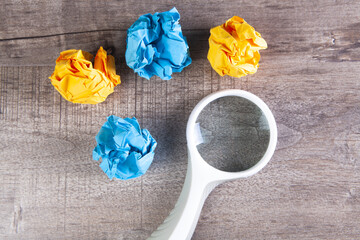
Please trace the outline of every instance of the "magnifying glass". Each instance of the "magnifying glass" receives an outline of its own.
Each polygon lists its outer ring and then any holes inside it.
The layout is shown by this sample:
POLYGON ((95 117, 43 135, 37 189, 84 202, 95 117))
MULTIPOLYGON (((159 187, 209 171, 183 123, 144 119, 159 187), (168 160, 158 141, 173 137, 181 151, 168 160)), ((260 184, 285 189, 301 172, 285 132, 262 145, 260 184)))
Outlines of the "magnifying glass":
POLYGON ((188 168, 183 188, 175 207, 163 223, 148 239, 153 240, 188 240, 192 237, 200 215, 202 207, 209 193, 218 185, 226 181, 251 176, 258 172, 267 164, 274 153, 277 141, 277 129, 274 117, 267 105, 258 97, 246 91, 233 89, 221 91, 208 95, 195 106, 188 120, 186 133, 188 150, 188 168))

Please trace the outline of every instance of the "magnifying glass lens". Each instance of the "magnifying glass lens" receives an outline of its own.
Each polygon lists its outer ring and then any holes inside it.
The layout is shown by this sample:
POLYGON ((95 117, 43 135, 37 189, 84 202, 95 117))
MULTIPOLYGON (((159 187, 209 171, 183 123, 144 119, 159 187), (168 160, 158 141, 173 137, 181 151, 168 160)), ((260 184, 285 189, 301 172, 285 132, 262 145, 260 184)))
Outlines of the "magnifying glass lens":
POLYGON ((270 136, 269 125, 265 116, 259 107, 252 102, 244 98, 236 96, 225 96, 217 99, 211 102, 202 110, 197 119, 196 129, 197 149, 204 160, 217 169, 229 172, 237 172, 247 170, 256 164, 264 155, 268 147, 270 136))

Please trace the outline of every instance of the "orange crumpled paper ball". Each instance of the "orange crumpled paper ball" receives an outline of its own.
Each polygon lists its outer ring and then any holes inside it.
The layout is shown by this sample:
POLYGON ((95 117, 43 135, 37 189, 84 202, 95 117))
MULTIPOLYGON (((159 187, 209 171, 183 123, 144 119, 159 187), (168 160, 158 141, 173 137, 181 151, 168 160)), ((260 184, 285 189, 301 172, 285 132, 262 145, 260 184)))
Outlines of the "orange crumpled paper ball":
POLYGON ((94 68, 91 60, 94 56, 85 51, 72 49, 61 52, 56 62, 55 70, 54 71, 50 78, 52 84, 59 93, 67 100, 74 103, 95 104, 102 102, 107 98, 107 96, 113 92, 115 86, 121 83, 119 75, 116 75, 115 62, 114 57, 108 54, 101 46, 95 57, 94 64, 94 68))
POLYGON ((260 34, 242 18, 235 16, 221 25, 213 28, 210 31, 208 59, 211 65, 216 72, 222 76, 227 75, 235 77, 241 77, 250 74, 256 73, 260 56, 259 49, 267 49, 267 44, 260 34))

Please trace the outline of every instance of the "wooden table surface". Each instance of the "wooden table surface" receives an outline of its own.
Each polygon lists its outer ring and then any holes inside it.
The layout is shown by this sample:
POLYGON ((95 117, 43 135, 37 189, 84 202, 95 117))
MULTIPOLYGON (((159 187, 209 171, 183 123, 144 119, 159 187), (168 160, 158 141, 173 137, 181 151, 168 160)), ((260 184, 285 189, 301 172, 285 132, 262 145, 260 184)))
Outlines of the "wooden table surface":
POLYGON ((125 63, 126 30, 142 14, 168 10, 174 6, 174 2, 165 0, 137 1, 71 1, 17 1, 0 1, 0 239, 145 239, 156 229, 173 208, 182 188, 187 167, 187 157, 185 131, 187 118, 198 101, 210 93, 222 89, 240 88, 256 94, 268 104, 276 117, 279 133, 277 149, 270 163, 258 174, 250 178, 229 182, 218 187, 211 193, 204 206, 193 239, 360 239, 360 1, 327 0, 313 1, 222 1, 177 1, 175 5, 180 12, 183 31, 188 40, 193 63, 168 81, 153 77, 150 81, 138 77, 125 63), (137 117, 142 127, 149 129, 158 142, 154 161, 145 176, 129 181, 109 180, 91 156, 95 143, 94 137, 107 117, 112 114, 122 117, 137 117), (97 105, 81 105, 68 102, 55 91, 48 78, 54 69, 54 62, 61 51, 73 48, 95 53, 100 46, 113 49, 117 68, 123 82, 106 101, 97 105), (209 29, 224 22, 234 15, 241 16, 261 33, 269 47, 261 52, 260 68, 256 74, 241 78, 221 77, 212 69, 207 59, 209 29))

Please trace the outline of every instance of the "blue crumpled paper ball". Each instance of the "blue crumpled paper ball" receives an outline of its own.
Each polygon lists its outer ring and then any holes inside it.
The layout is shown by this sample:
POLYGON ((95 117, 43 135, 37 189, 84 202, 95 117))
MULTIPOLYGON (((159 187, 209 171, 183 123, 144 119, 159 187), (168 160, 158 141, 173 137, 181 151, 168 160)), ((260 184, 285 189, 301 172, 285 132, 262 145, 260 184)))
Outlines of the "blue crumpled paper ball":
POLYGON ((189 65, 192 61, 189 55, 189 48, 186 39, 182 34, 181 27, 179 23, 180 15, 175 7, 169 11, 160 13, 142 15, 127 31, 127 47, 125 55, 126 61, 128 66, 141 76, 149 80, 154 74, 165 80, 170 80, 173 72, 181 72, 183 68, 189 65))
POLYGON ((97 145, 93 151, 93 159, 97 161, 102 158, 100 166, 110 179, 115 177, 124 180, 138 177, 144 174, 152 163, 154 156, 154 151, 157 145, 157 143, 148 130, 140 128, 139 124, 135 117, 131 119, 127 118, 123 119, 116 116, 112 115, 107 118, 107 122, 103 125, 96 137, 97 145))

